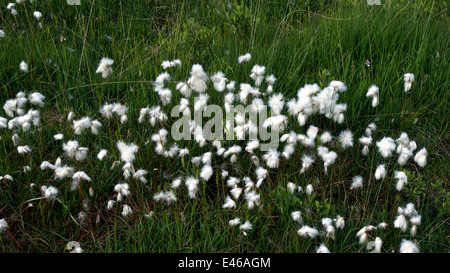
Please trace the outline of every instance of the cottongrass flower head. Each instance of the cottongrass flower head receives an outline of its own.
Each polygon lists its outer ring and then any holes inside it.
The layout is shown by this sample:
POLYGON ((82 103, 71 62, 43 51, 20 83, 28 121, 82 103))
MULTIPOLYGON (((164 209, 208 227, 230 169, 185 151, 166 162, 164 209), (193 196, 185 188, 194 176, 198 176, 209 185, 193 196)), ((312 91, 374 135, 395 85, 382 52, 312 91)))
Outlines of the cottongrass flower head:
POLYGON ((335 163, 335 161, 337 158, 337 153, 333 151, 332 151, 325 153, 321 156, 323 161, 324 161, 324 167, 325 175, 327 172, 328 166, 335 163))
POLYGON ((133 211, 129 205, 125 204, 123 206, 122 216, 125 217, 129 216, 129 215, 133 214, 133 211))
POLYGON ((279 153, 277 150, 269 149, 269 151, 265 154, 263 156, 264 160, 265 160, 268 167, 271 168, 278 168, 279 164, 279 153))
POLYGON ((236 226, 240 224, 241 222, 240 218, 235 218, 231 220, 230 219, 229 224, 231 226, 236 226))
POLYGON ((74 173, 72 176, 72 183, 70 189, 72 191, 76 190, 78 188, 81 181, 82 180, 84 180, 90 182, 93 180, 85 173, 86 172, 81 171, 74 173))
POLYGON ((268 171, 262 167, 258 166, 256 170, 257 180, 256 187, 259 188, 263 181, 267 178, 268 174, 268 171))
POLYGON ((206 181, 210 181, 209 180, 211 177, 213 173, 213 169, 212 169, 211 165, 204 165, 201 171, 200 176, 202 178, 206 181))
POLYGON ((133 179, 139 180, 141 183, 145 184, 147 183, 147 179, 145 177, 148 173, 147 171, 143 169, 140 169, 136 171, 133 175, 133 179))
POLYGON ((9 228, 8 224, 4 218, 1 218, 0 221, 0 234, 4 234, 8 229, 9 228))
POLYGON ((394 178, 397 179, 398 179, 396 186, 397 191, 401 191, 404 185, 407 184, 408 180, 408 179, 405 173, 404 172, 396 171, 394 173, 394 178))
POLYGON ((245 223, 239 226, 239 229, 243 231, 244 236, 248 235, 247 234, 246 231, 251 230, 253 226, 252 225, 249 221, 246 221, 245 223))
POLYGON ((136 154, 139 148, 136 144, 132 143, 131 144, 127 144, 122 141, 118 141, 116 145, 121 155, 121 159, 123 162, 130 163, 134 161, 135 159, 135 152, 136 154))
POLYGON ((353 147, 353 133, 349 130, 344 130, 346 131, 342 131, 339 135, 339 140, 343 149, 346 149, 350 147, 353 147))
POLYGON ((405 92, 409 92, 412 86, 413 81, 414 83, 415 78, 414 74, 410 73, 406 73, 405 75, 404 73, 404 90, 405 92))
POLYGON ((19 66, 19 69, 25 73, 27 73, 29 69, 29 68, 28 64, 24 61, 22 61, 19 66))
POLYGON ((256 86, 260 86, 264 78, 265 68, 265 66, 255 65, 254 65, 251 71, 250 78, 254 80, 256 86))
POLYGON ((38 92, 33 92, 28 96, 28 100, 31 104, 36 105, 40 107, 44 107, 45 103, 44 102, 45 96, 38 92))
POLYGON ((362 154, 365 155, 367 155, 369 152, 369 147, 372 143, 372 137, 370 136, 364 136, 360 138, 359 139, 360 143, 364 146, 362 150, 362 154))
POLYGON ((219 71, 220 72, 217 72, 211 76, 211 79, 213 83, 214 89, 219 92, 223 92, 225 90, 226 86, 226 84, 228 80, 225 76, 223 72, 219 71))
POLYGON ((365 135, 368 136, 372 136, 372 133, 376 131, 377 129, 377 127, 375 123, 370 123, 372 124, 369 124, 367 128, 365 130, 365 135))
POLYGON ((366 97, 371 97, 372 99, 372 107, 374 107, 378 106, 379 102, 379 88, 375 85, 371 85, 373 86, 370 86, 366 94, 366 97))
POLYGON ((316 253, 331 253, 327 247, 322 243, 318 248, 317 247, 316 253))
POLYGON ((48 187, 44 185, 45 186, 41 186, 41 192, 44 198, 48 201, 53 201, 55 200, 58 193, 58 189, 52 186, 48 186, 48 187))
POLYGON ((300 170, 300 174, 304 173, 304 172, 310 168, 315 161, 314 157, 309 155, 303 155, 301 159, 302 161, 302 169, 300 170))
POLYGON ((413 153, 407 148, 403 148, 401 151, 399 156, 397 162, 400 166, 404 166, 407 162, 413 155, 413 153))
POLYGON ((307 195, 312 195, 314 189, 313 188, 312 184, 308 184, 305 191, 307 195))
POLYGON ((245 193, 244 197, 247 201, 247 206, 249 210, 253 209, 257 206, 259 207, 261 204, 260 195, 258 194, 254 191, 250 191, 245 193))
POLYGON ((335 219, 332 220, 335 222, 336 229, 337 228, 342 230, 345 226, 345 221, 344 217, 342 217, 338 215, 337 215, 335 219))
POLYGON ((296 186, 293 182, 288 182, 287 184, 287 188, 289 192, 289 193, 294 194, 296 186))
POLYGON ((31 152, 31 148, 27 145, 23 145, 25 146, 18 146, 17 149, 18 153, 21 154, 26 154, 30 152, 31 152))
MULTIPOLYGON (((72 177, 74 173, 74 168, 72 167, 66 166, 62 166, 60 167, 56 167, 56 169, 54 169, 55 175, 55 179, 60 180, 62 180, 66 178, 70 178, 72 177)), ((57 165, 56 163, 55 165, 57 165)), ((41 168, 42 170, 42 167, 41 168)))
POLYGON ((413 203, 408 203, 403 211, 403 212, 406 216, 411 217, 418 215, 418 212, 415 210, 414 205, 413 203))
POLYGON ((111 67, 115 61, 110 58, 106 57, 103 57, 100 61, 99 65, 96 71, 97 74, 101 74, 102 78, 108 78, 113 72, 113 71, 111 67))
POLYGON ((267 90, 267 94, 269 94, 273 92, 273 87, 275 83, 276 79, 277 80, 273 74, 270 75, 266 77, 266 81, 268 85, 267 90))
POLYGON ((325 144, 331 142, 333 138, 330 132, 327 131, 323 133, 320 138, 320 142, 323 144, 325 144))
POLYGON ((406 219, 404 214, 404 210, 401 208, 398 209, 399 214, 396 218, 394 222, 394 227, 400 229, 401 229, 402 232, 404 232, 406 231, 408 227, 408 223, 406 219))
POLYGON ((191 176, 186 179, 185 183, 188 188, 188 192, 190 199, 195 199, 197 198, 198 186, 199 182, 198 179, 195 178, 191 176))
POLYGON ((165 69, 169 68, 177 66, 181 66, 181 60, 177 59, 170 61, 169 60, 163 61, 161 65, 164 70, 167 70, 165 69))
POLYGON ((393 151, 395 151, 396 147, 395 143, 393 139, 389 137, 383 137, 380 141, 376 142, 376 144, 383 158, 387 158, 391 156, 392 156, 393 151))
POLYGON ((357 232, 356 237, 360 238, 359 239, 359 243, 361 244, 363 244, 367 241, 368 235, 367 233, 375 229, 376 229, 376 227, 369 225, 364 227, 357 232))
POLYGON ((246 146, 245 151, 246 151, 251 154, 253 154, 254 150, 258 148, 259 148, 260 144, 258 140, 252 140, 248 142, 246 146))
POLYGON ((363 178, 360 176, 355 176, 352 181, 353 181, 351 186, 350 189, 350 190, 355 189, 361 189, 363 186, 363 178))
POLYGON ((298 224, 303 224, 303 219, 300 211, 295 211, 291 213, 291 218, 292 216, 293 221, 300 223, 298 224))
POLYGON ((236 208, 236 202, 229 196, 227 196, 225 202, 225 204, 221 207, 224 209, 232 209, 236 208))
POLYGON ((420 253, 420 250, 418 246, 412 241, 404 239, 403 238, 400 247, 400 253, 420 253))
POLYGON ((326 238, 332 238, 334 241, 335 237, 335 229, 333 225, 332 226, 333 220, 330 218, 323 218, 322 220, 322 224, 325 229, 326 234, 326 238))
POLYGON ((40 20, 42 17, 42 13, 38 11, 34 11, 33 16, 38 20, 40 20))
POLYGON ((318 236, 319 235, 319 231, 315 228, 313 228, 307 225, 303 225, 297 232, 297 234, 302 237, 308 237, 312 239, 318 236))
POLYGON ((377 168, 375 172, 375 179, 378 180, 384 179, 386 176, 386 171, 385 166, 384 164, 380 164, 377 168))
POLYGON ((276 94, 275 94, 269 99, 268 104, 271 109, 272 113, 272 115, 279 115, 281 112, 284 106, 284 102, 283 95, 280 93, 276 94))
POLYGON ((177 201, 177 199, 173 191, 162 191, 158 193, 156 193, 153 197, 153 199, 157 202, 163 202, 167 205, 169 205, 177 201))
POLYGON ((101 162, 103 159, 107 154, 107 150, 103 149, 97 154, 97 157, 101 162))
POLYGON ((370 253, 381 253, 382 242, 381 238, 377 237, 376 236, 374 243, 374 250, 370 253))
POLYGON ((206 81, 208 80, 208 76, 203 69, 203 67, 199 64, 195 64, 192 66, 191 73, 190 71, 191 76, 188 80, 187 82, 189 85, 191 89, 200 93, 205 92, 207 89, 206 81))
POLYGON ((126 197, 130 195, 131 193, 129 189, 129 185, 126 183, 118 183, 120 184, 116 184, 114 188, 114 191, 118 193, 117 197, 117 201, 120 202, 123 200, 123 197, 126 197))
POLYGON ((4 31, 0 29, 0 38, 4 38, 6 35, 4 31))
POLYGON ((192 94, 192 90, 190 86, 185 82, 179 82, 176 86, 176 90, 180 91, 180 92, 184 97, 189 98, 190 98, 192 94))
POLYGON ((426 165, 427 161, 428 152, 427 152, 426 148, 423 148, 417 152, 414 158, 414 160, 419 166, 423 168, 426 165))
POLYGON ((411 216, 410 221, 412 226, 410 232, 413 237, 415 236, 417 232, 417 228, 421 223, 421 215, 416 215, 412 217, 411 216))
POLYGON ((251 59, 251 54, 249 53, 247 53, 238 57, 238 62, 241 63, 249 62, 251 59))

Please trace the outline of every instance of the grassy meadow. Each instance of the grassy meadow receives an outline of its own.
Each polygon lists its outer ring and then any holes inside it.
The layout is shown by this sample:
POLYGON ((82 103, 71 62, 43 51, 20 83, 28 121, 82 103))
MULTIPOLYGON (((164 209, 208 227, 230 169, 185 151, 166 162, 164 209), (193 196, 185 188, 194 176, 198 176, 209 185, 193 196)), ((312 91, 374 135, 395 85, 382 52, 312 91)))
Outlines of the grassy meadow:
MULTIPOLYGON (((81 0, 81 5, 71 5, 59 0, 16 3, 17 16, 6 8, 10 0, 0 3, 0 29, 6 33, 0 40, 0 101, 2 105, 22 90, 26 93, 39 92, 45 97, 43 108, 26 103, 25 109, 39 109, 40 125, 28 131, 0 129, 0 176, 11 175, 14 180, 0 179, 0 210, 9 227, 0 237, 0 252, 70 252, 65 248, 70 241, 77 241, 84 252, 257 252, 294 253, 315 252, 322 243, 332 252, 371 252, 355 236, 362 227, 386 222, 389 226, 368 232, 368 242, 378 237, 383 241, 381 252, 398 252, 403 239, 414 241, 422 252, 450 252, 450 159, 449 154, 450 24, 449 1, 381 1, 381 5, 368 5, 366 1, 322 0, 318 1, 260 0, 255 1, 119 0, 81 0), (141 108, 159 105, 167 115, 183 96, 176 89, 177 82, 188 80, 192 65, 199 63, 209 75, 221 70, 228 79, 236 81, 236 95, 241 83, 253 83, 249 76, 255 63, 266 67, 266 75, 273 74, 276 78, 274 93, 282 93, 286 101, 297 96, 297 91, 306 84, 317 83, 322 90, 333 80, 343 81, 348 89, 340 94, 339 103, 346 103, 345 122, 339 124, 321 115, 312 115, 303 127, 284 110, 289 122, 286 132, 305 133, 311 124, 320 128, 319 135, 328 130, 335 139, 327 146, 339 155, 325 175, 322 160, 317 155, 311 169, 300 175, 303 154, 316 154, 319 137, 314 148, 296 145, 294 154, 287 160, 280 157, 279 168, 266 168, 270 173, 257 191, 261 198, 261 206, 250 210, 241 196, 235 209, 221 208, 230 190, 221 174, 225 168, 232 177, 256 179, 250 153, 244 151, 247 140, 223 141, 223 148, 238 144, 243 148, 236 163, 215 154, 216 150, 209 141, 203 148, 194 141, 177 141, 178 147, 190 149, 184 160, 156 155, 152 135, 164 128, 169 131, 168 145, 174 144, 169 132, 175 118, 151 126, 148 121, 138 123, 141 108), (174 191, 177 201, 169 205, 153 200, 156 193, 170 190, 172 181, 177 177, 199 176, 202 168, 191 163, 191 158, 209 151, 213 153, 212 164, 213 174, 209 182, 201 179, 196 199, 190 199, 184 184, 174 191), (405 166, 399 166, 396 152, 391 158, 382 158, 375 143, 386 136, 397 139, 403 131, 417 143, 417 151, 424 147, 428 150, 427 166, 420 168, 411 157, 405 166), (133 166, 148 171, 146 185, 135 179, 125 179, 122 172, 123 162, 110 169, 121 157, 116 145, 119 140, 139 146, 133 166), (345 217, 345 228, 335 230, 335 239, 328 238, 322 233, 314 238, 303 238, 296 233, 302 226, 291 218, 292 211, 300 211, 305 224, 323 231, 322 218, 345 217), (53 171, 40 169, 41 162, 48 161, 53 164, 59 156, 63 163, 87 174, 93 181, 82 181, 75 191, 70 191, 71 179, 56 180, 53 171), (404 207, 411 202, 422 219, 414 238, 409 231, 411 223, 405 233, 394 227, 398 207, 404 207), (162 61, 180 59, 182 66, 167 69, 171 79, 165 83, 172 92, 171 102, 163 107, 153 82, 163 72, 162 61), (67 116, 72 110, 77 120, 88 116, 103 123, 97 136, 87 131, 77 136, 67 116), (117 116, 106 120, 98 110, 105 104, 117 102, 128 106, 128 121, 122 124, 117 116), (62 144, 75 139, 81 146, 89 148, 87 160, 80 162, 66 156, 62 144), (377 125, 367 157, 361 154, 362 147, 358 140, 371 122, 377 125), (108 211, 107 202, 116 198, 114 185, 128 182, 131 194, 108 211), (102 56, 114 59, 111 77, 103 78, 96 71, 102 56), (339 133, 347 128, 353 132, 354 146, 344 151, 337 140, 339 133), (57 187, 59 203, 42 199, 41 185, 57 187), (244 234, 237 226, 231 227, 228 222, 236 217, 251 222, 253 228, 244 234), (379 86, 380 104, 374 108, 366 94, 372 84, 379 86), (401 191, 397 191, 394 171, 404 171, 409 181, 401 191), (288 181, 305 189, 310 183, 313 187, 312 195, 301 192, 290 193, 287 187, 288 181), (31 152, 20 155, 12 140, 14 133, 20 137, 20 145, 29 145, 31 152), (405 93, 403 79, 406 72, 416 75, 410 92, 405 93), (387 177, 376 181, 374 174, 379 164, 386 164, 387 177), (352 177, 363 176, 363 189, 351 190, 352 177), (124 218, 121 206, 127 203, 134 213, 124 218), (238 63, 238 57, 249 52, 252 59, 247 63, 238 63), (21 71, 18 66, 24 60, 29 66, 28 72, 21 71), (100 161, 96 156, 102 148, 109 153, 100 161), (32 15, 35 10, 43 14, 39 21, 32 15), (64 134, 63 140, 54 140, 54 134, 64 134)), ((209 104, 223 105, 223 93, 216 92, 208 80, 209 104)), ((261 166, 265 167, 264 153, 256 150, 261 166)), ((267 85, 264 81, 259 91, 264 92, 267 85)), ((0 116, 9 119, 2 107, 0 116)), ((192 109, 195 93, 190 99, 192 109)))

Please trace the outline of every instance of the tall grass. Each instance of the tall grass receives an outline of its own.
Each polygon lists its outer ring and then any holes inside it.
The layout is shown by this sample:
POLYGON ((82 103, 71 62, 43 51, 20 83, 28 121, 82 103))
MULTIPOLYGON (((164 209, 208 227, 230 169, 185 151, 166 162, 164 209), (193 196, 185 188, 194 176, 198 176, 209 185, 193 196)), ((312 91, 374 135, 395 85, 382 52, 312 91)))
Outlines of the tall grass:
MULTIPOLYGON (((449 174, 448 127, 449 107, 449 27, 448 8, 443 1, 404 1, 371 6, 351 1, 184 1, 83 1, 81 6, 69 6, 63 1, 39 1, 15 6, 19 13, 16 18, 3 8, 0 12, 0 27, 8 34, 0 40, 0 99, 5 102, 20 91, 38 91, 46 96, 46 106, 41 111, 43 130, 30 134, 19 133, 23 143, 31 144, 34 153, 24 156, 17 154, 11 142, 12 131, 2 129, 0 147, 0 174, 12 174, 14 182, 0 181, 0 211, 7 216, 10 229, 0 242, 0 252, 62 252, 69 241, 79 241, 86 252, 313 252, 324 238, 305 240, 297 235, 298 226, 289 218, 292 211, 301 209, 305 222, 318 226, 322 217, 346 216, 346 229, 336 232, 336 239, 325 242, 331 252, 368 252, 357 240, 356 233, 362 226, 384 222, 391 224, 391 228, 374 232, 370 236, 383 238, 383 251, 398 251, 401 239, 412 237, 392 227, 398 206, 413 202, 424 220, 416 237, 422 252, 449 252, 449 174), (325 177, 320 163, 305 175, 299 176, 300 157, 305 151, 303 147, 288 161, 284 161, 279 169, 271 172, 262 189, 262 209, 251 211, 241 202, 238 210, 225 211, 220 208, 228 191, 218 171, 200 192, 198 200, 189 200, 181 187, 177 193, 179 201, 169 207, 153 202, 153 194, 168 187, 173 178, 199 172, 187 159, 185 163, 155 156, 153 143, 145 144, 158 129, 137 123, 140 108, 158 104, 159 99, 151 83, 162 70, 160 65, 163 60, 178 58, 183 62, 182 68, 170 71, 173 81, 167 85, 173 90, 178 81, 187 79, 191 65, 200 62, 208 73, 223 71, 229 79, 247 83, 252 65, 237 65, 238 56, 247 52, 253 54, 251 63, 263 65, 278 78, 274 90, 291 99, 305 83, 318 83, 325 88, 331 80, 343 80, 349 88, 339 99, 348 104, 345 124, 338 125, 320 117, 312 117, 308 122, 336 134, 349 127, 358 138, 369 123, 375 122, 379 129, 373 136, 378 139, 387 136, 398 137, 403 130, 422 147, 426 147, 430 155, 428 167, 418 170, 412 163, 404 167, 414 179, 398 194, 392 172, 400 168, 394 159, 384 162, 373 146, 368 158, 361 158, 359 144, 349 151, 338 151, 343 154, 325 177), (110 171, 111 163, 120 156, 114 145, 117 140, 137 143, 140 148, 135 164, 151 172, 148 185, 133 180, 129 183, 133 193, 129 202, 135 212, 130 218, 123 218, 118 210, 106 211, 106 202, 112 197, 114 184, 124 181, 119 167, 110 171), (91 152, 85 162, 70 162, 71 166, 89 173, 92 183, 82 183, 79 191, 69 192, 68 181, 55 181, 49 171, 40 171, 39 166, 43 160, 53 161, 63 153, 61 142, 53 140, 53 134, 64 133, 64 141, 76 139, 91 152), (121 125, 118 120, 102 121, 101 134, 75 136, 66 116, 72 109, 78 118, 85 116, 100 118, 98 110, 106 102, 123 102, 130 107, 129 122, 121 125), (38 186, 57 185, 64 205, 36 200, 30 208, 26 201, 40 196, 38 186), (114 59, 114 74, 106 81, 95 73, 99 60, 104 56, 114 59), (255 228, 246 236, 227 224, 234 216, 250 220, 255 228), (372 83, 380 87, 381 104, 373 109, 364 94, 372 83), (315 189, 313 196, 299 193, 291 196, 285 186, 290 180, 303 188, 312 183, 315 189), (361 192, 349 191, 352 176, 364 174, 365 185, 361 192), (413 72, 417 78, 410 93, 403 92, 403 73, 413 72), (387 163, 388 179, 376 182, 372 174, 380 163, 387 163), (87 213, 86 222, 81 228, 71 219, 83 210, 87 213), (100 162, 94 157, 101 147, 110 152, 107 160, 100 162), (41 30, 32 14, 35 9, 44 13, 41 30), (23 59, 30 65, 30 73, 21 73, 17 67, 23 59), (90 209, 82 209, 82 200, 89 200, 90 209), (34 169, 27 173, 21 172, 26 164, 34 169), (95 192, 91 199, 87 193, 91 186, 95 192), (156 213, 149 219, 143 216, 151 211, 156 213), (30 190, 30 183, 35 183, 37 187, 30 190)), ((241 176, 254 176, 249 155, 244 155, 237 164, 228 167, 241 176)), ((197 155, 209 151, 186 141, 179 144, 197 155)), ((222 97, 212 92, 210 104, 222 104, 222 97)), ((180 95, 175 93, 171 103, 165 107, 166 112, 179 101, 180 95)), ((306 131, 292 119, 293 129, 298 133, 306 131)))

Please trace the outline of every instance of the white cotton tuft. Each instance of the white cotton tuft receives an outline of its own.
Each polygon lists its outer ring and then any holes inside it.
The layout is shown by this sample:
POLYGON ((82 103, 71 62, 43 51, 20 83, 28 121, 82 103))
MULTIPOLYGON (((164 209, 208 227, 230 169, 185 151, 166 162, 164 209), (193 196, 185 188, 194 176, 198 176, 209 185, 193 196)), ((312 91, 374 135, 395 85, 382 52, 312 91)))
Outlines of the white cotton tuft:
POLYGON ((302 169, 300 170, 300 174, 303 173, 311 167, 315 160, 313 156, 305 155, 303 155, 301 159, 302 161, 302 169))
POLYGON ((272 113, 272 115, 279 115, 281 112, 284 106, 284 99, 282 94, 280 93, 274 95, 269 99, 268 104, 271 109, 272 113))
POLYGON ((240 224, 241 223, 240 218, 235 218, 231 220, 230 219, 229 224, 231 226, 236 226, 240 224))
POLYGON ((400 253, 420 253, 419 247, 413 242, 409 240, 402 239, 402 241, 400 247, 400 253))
POLYGON ((106 155, 107 154, 107 150, 104 149, 102 150, 98 153, 97 157, 100 161, 103 160, 103 159, 106 155))
POLYGON ((127 144, 122 141, 118 141, 116 145, 121 155, 121 160, 126 163, 130 163, 134 161, 135 159, 135 152, 136 154, 139 148, 136 144, 132 143, 131 144, 127 144))
POLYGON ((278 168, 279 164, 279 152, 275 150, 271 149, 269 149, 269 150, 265 155, 264 153, 263 157, 266 161, 267 166, 270 168, 278 168))
POLYGON ((307 225, 305 225, 297 231, 297 234, 302 237, 306 237, 313 238, 317 237, 319 234, 318 230, 307 225))
POLYGON ((353 181, 351 186, 350 189, 350 190, 355 189, 359 189, 363 187, 363 178, 360 176, 355 176, 352 181, 353 181))
POLYGON ((423 168, 426 164, 427 162, 427 158, 428 154, 426 148, 423 148, 417 152, 414 158, 414 160, 419 166, 423 168))
POLYGON ((265 70, 265 66, 261 66, 256 64, 257 65, 254 65, 251 71, 250 78, 254 80, 256 86, 260 86, 263 81, 264 77, 265 70))
POLYGON ((33 14, 34 17, 38 20, 40 20, 42 17, 42 13, 38 11, 35 11, 33 14))
POLYGON ((8 224, 4 218, 3 218, 1 219, 0 220, 0 234, 1 234, 5 233, 8 229, 9 228, 8 224))
POLYGON ((204 165, 201 171, 200 176, 202 178, 206 181, 210 181, 209 180, 211 177, 213 173, 213 170, 211 166, 209 165, 204 165))
POLYGON ((327 131, 323 133, 320 138, 320 142, 323 144, 325 144, 331 142, 333 137, 332 136, 330 133, 330 132, 327 131))
POLYGON ((378 180, 384 179, 386 176, 386 170, 384 164, 382 164, 378 166, 375 172, 375 179, 378 180))
POLYGON ((236 202, 228 196, 227 195, 225 202, 225 204, 221 207, 224 209, 231 209, 236 208, 236 202))
POLYGON ((401 214, 397 216, 394 222, 394 227, 402 230, 402 232, 405 232, 408 226, 408 223, 404 215, 402 214, 401 214))
POLYGON ((349 130, 345 130, 339 134, 339 140, 343 149, 346 149, 350 147, 353 147, 353 133, 349 130))
POLYGON ((414 74, 411 73, 408 73, 404 74, 404 90, 405 92, 409 92, 412 86, 412 82, 413 84, 415 77, 414 78, 414 74))
POLYGON ((113 71, 111 67, 111 66, 114 62, 115 61, 111 59, 106 57, 103 57, 100 61, 99 65, 96 71, 97 74, 101 74, 102 78, 106 78, 110 76, 111 75, 113 71))
POLYGON ((330 253, 329 249, 323 244, 322 244, 317 248, 316 253, 330 253))
POLYGON ((27 73, 29 68, 28 64, 24 61, 22 61, 19 66, 19 69, 25 73, 27 73))
POLYGON ((238 57, 238 62, 241 63, 249 62, 251 59, 251 54, 249 53, 247 53, 238 57))
POLYGON ((291 213, 291 218, 292 216, 293 221, 297 222, 301 224, 303 224, 303 219, 300 211, 295 211, 291 213))
POLYGON ((332 220, 335 222, 336 228, 340 229, 342 230, 345 226, 345 221, 344 217, 342 217, 338 215, 337 215, 335 219, 332 220))
POLYGON ((133 211, 129 205, 125 204, 123 206, 122 216, 125 217, 129 216, 129 215, 133 214, 133 211))
POLYGON ((404 185, 407 184, 408 180, 408 179, 405 173, 404 172, 396 171, 394 173, 394 178, 397 179, 398 179, 396 186, 397 191, 401 191, 404 185))
POLYGON ((395 143, 393 139, 389 137, 382 137, 384 138, 376 143, 376 144, 383 158, 387 158, 391 156, 393 152, 394 150, 395 152, 396 147, 395 143))
POLYGON ((198 186, 199 182, 198 179, 195 178, 191 176, 186 179, 185 183, 188 189, 188 192, 190 199, 195 199, 197 198, 198 186))
POLYGON ((378 106, 379 102, 379 88, 375 85, 371 85, 373 86, 370 86, 366 94, 366 97, 371 97, 372 99, 372 107, 374 107, 378 106))

